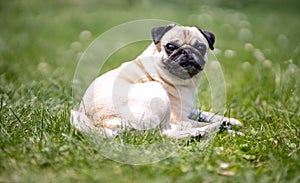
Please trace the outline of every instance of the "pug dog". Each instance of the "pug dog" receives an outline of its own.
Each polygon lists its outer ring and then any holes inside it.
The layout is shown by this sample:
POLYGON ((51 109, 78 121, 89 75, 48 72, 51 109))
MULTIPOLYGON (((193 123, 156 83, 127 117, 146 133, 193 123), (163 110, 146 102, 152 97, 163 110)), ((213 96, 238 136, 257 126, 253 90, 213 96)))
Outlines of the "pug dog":
POLYGON ((93 131, 110 138, 118 135, 125 129, 134 129, 140 131, 157 129, 161 130, 161 134, 170 138, 179 139, 191 137, 202 137, 207 133, 214 130, 228 130, 230 125, 241 125, 242 123, 235 119, 221 116, 212 113, 194 109, 194 100, 200 84, 201 74, 208 60, 208 51, 214 49, 215 37, 213 33, 203 30, 197 27, 180 26, 172 24, 167 26, 155 27, 151 31, 153 41, 144 52, 132 61, 123 63, 121 66, 102 75, 94 80, 87 89, 83 97, 78 110, 71 110, 71 122, 78 130, 86 132, 93 131))

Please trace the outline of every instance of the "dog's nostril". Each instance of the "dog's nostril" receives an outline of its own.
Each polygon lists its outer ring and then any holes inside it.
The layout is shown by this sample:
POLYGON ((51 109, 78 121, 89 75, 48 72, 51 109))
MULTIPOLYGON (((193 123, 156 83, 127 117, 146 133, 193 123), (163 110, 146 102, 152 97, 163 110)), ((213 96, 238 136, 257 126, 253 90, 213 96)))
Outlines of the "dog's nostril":
POLYGON ((188 56, 187 52, 183 50, 181 52, 182 55, 187 56, 188 56))
POLYGON ((184 50, 183 51, 182 49, 181 54, 186 57, 190 57, 192 55, 190 53, 184 50))

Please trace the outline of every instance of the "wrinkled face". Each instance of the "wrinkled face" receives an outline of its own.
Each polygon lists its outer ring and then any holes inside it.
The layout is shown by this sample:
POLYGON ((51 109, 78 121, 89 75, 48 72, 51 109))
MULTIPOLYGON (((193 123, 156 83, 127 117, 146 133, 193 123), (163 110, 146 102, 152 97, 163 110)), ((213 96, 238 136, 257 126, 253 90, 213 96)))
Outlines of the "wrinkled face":
POLYGON ((206 37, 200 32, 198 28, 194 27, 189 27, 175 26, 166 32, 161 38, 159 42, 161 51, 164 51, 164 57, 162 61, 162 64, 165 69, 172 74, 182 79, 189 79, 196 75, 203 70, 205 65, 207 61, 207 52, 210 47, 206 37))

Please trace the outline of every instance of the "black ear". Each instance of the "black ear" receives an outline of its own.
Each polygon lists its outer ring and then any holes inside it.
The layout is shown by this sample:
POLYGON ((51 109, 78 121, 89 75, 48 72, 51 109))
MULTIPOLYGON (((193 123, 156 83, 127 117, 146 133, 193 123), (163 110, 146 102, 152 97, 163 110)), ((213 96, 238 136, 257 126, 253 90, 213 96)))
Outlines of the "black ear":
POLYGON ((214 50, 214 46, 213 46, 215 42, 215 37, 213 33, 203 30, 197 27, 199 31, 203 34, 207 41, 208 41, 209 47, 211 50, 214 50))
POLYGON ((175 25, 176 24, 171 24, 166 26, 156 27, 152 28, 151 32, 153 41, 155 44, 159 43, 164 34, 174 27, 175 25))

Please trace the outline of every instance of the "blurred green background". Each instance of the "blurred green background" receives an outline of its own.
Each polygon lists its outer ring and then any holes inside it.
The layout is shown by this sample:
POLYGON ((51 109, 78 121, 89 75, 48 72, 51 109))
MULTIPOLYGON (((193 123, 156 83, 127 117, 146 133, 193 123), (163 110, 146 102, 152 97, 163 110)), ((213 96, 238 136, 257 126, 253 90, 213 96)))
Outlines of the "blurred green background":
MULTIPOLYGON (((300 104, 299 70, 300 64, 300 40, 299 36, 300 24, 300 0, 256 0, 242 1, 226 0, 188 1, 172 0, 161 1, 155 0, 85 0, 12 0, 8 1, 0 0, 0 182, 60 182, 64 181, 95 182, 231 182, 299 182, 300 178, 299 152, 300 140, 299 124, 300 104), (206 149, 208 153, 202 153, 195 144, 182 148, 176 155, 156 164, 144 166, 122 165, 107 159, 89 145, 69 124, 69 112, 72 108, 72 81, 78 60, 90 43, 104 32, 117 25, 138 19, 164 19, 184 25, 196 25, 215 34, 216 39, 214 55, 221 64, 226 79, 228 114, 243 120, 246 128, 240 129, 247 136, 234 138, 227 134, 218 135, 212 145, 206 149)), ((103 70, 109 70, 125 61, 134 59, 150 42, 138 42, 121 49, 110 57, 103 70)), ((204 76, 199 98, 206 99, 209 94, 209 86, 204 76)), ((201 108, 210 110, 209 101, 201 100, 201 108)))
MULTIPOLYGON (((267 58, 277 63, 281 63, 293 56, 293 52, 299 43, 298 33, 299 27, 299 2, 290 0, 284 1, 255 1, 235 1, 231 0, 221 1, 196 1, 192 0, 184 1, 146 1, 131 0, 125 1, 89 1, 65 0, 41 1, 31 0, 21 1, 1 1, 0 8, 1 19, 0 24, 1 29, 0 35, 1 71, 13 70, 18 74, 20 67, 24 71, 28 70, 25 75, 33 75, 32 68, 27 66, 37 65, 41 62, 47 63, 52 71, 58 68, 66 67, 66 72, 71 72, 77 60, 75 54, 84 50, 88 46, 88 41, 79 45, 72 47, 72 43, 78 41, 81 32, 88 29, 92 34, 90 41, 112 27, 129 21, 141 19, 166 19, 184 25, 196 25, 212 32, 216 35, 216 48, 223 51, 230 49, 236 51, 235 66, 239 61, 250 60, 248 55, 239 51, 244 49, 244 43, 249 42, 260 50, 266 50, 265 54, 267 58)), ((144 47, 131 54, 136 56, 144 47)))

